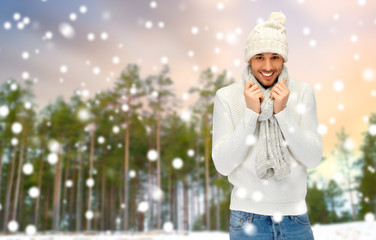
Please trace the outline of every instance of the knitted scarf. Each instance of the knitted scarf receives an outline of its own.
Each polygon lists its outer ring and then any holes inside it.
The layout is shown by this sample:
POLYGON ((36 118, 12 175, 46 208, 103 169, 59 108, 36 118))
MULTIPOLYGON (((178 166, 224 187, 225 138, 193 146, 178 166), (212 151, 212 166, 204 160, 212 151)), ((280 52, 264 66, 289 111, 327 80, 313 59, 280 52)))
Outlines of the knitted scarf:
POLYGON ((270 97, 271 88, 278 82, 282 82, 284 77, 286 80, 286 84, 288 87, 290 80, 287 71, 287 67, 283 64, 282 73, 278 76, 278 80, 271 86, 265 89, 257 80, 252 73, 250 65, 248 63, 247 66, 243 72, 242 77, 243 85, 247 81, 255 82, 261 90, 264 97, 263 101, 261 103, 261 112, 257 124, 255 132, 255 136, 257 140, 255 144, 256 158, 255 166, 257 177, 261 179, 270 179, 274 176, 278 181, 290 174, 289 153, 276 118, 273 113, 273 105, 274 101, 270 97))

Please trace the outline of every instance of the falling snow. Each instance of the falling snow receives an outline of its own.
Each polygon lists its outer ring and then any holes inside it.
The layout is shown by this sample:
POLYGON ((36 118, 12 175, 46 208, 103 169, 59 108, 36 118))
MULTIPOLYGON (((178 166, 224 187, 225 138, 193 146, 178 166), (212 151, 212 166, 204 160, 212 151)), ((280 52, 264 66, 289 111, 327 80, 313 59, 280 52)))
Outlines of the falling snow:
POLYGON ((55 165, 57 163, 58 159, 58 155, 55 153, 52 153, 48 154, 47 158, 48 162, 52 165, 55 165))
POLYGON ((199 31, 198 27, 192 27, 191 31, 192 33, 192 34, 196 35, 200 32, 199 31))
POLYGON ((157 160, 158 156, 158 152, 156 150, 152 149, 150 150, 149 150, 147 154, 147 159, 148 157, 149 161, 153 161, 157 160))
POLYGON ((74 37, 75 35, 75 31, 74 29, 70 24, 66 23, 61 23, 59 27, 59 30, 60 32, 65 38, 70 39, 74 37))
POLYGON ((183 160, 180 158, 177 158, 173 159, 173 160, 172 164, 175 169, 181 169, 183 165, 183 160))
MULTIPOLYGON (((86 101, 95 90, 91 85, 100 85, 99 81, 113 82, 122 68, 132 59, 140 64, 146 73, 153 66, 155 70, 160 69, 160 65, 170 65, 179 73, 174 76, 180 85, 181 76, 189 75, 193 79, 198 79, 199 71, 208 67, 216 74, 224 69, 233 70, 228 72, 229 76, 233 75, 237 80, 244 63, 241 55, 242 47, 248 35, 242 33, 250 29, 251 25, 232 20, 225 24, 221 23, 220 18, 213 18, 220 23, 214 24, 203 18, 199 19, 191 18, 179 26, 179 30, 186 39, 182 40, 173 34, 175 23, 159 14, 165 10, 162 2, 152 1, 143 3, 148 11, 134 13, 138 17, 121 23, 121 30, 129 30, 134 22, 141 18, 137 34, 133 32, 117 39, 118 32, 112 30, 112 21, 118 18, 115 11, 102 9, 98 15, 96 6, 76 4, 73 8, 62 12, 62 17, 56 15, 57 24, 49 26, 40 16, 19 10, 4 15, 1 30, 3 34, 18 34, 17 38, 22 39, 29 33, 38 37, 40 43, 30 41, 25 37, 23 47, 19 47, 15 53, 4 56, 8 51, 6 42, 1 42, 0 53, 5 60, 17 59, 17 64, 13 63, 17 78, 34 80, 36 87, 46 89, 42 93, 53 92, 54 97, 64 89, 59 87, 70 84, 76 87, 72 82, 76 80, 78 86, 83 80, 88 84, 75 92, 86 101), (97 52, 106 56, 90 56, 80 48, 69 49, 69 44, 78 43, 82 38, 90 48, 90 52, 97 52), (75 68, 75 59, 80 59, 81 65, 91 66, 86 70, 89 74, 82 78, 75 68), (157 41, 159 36, 165 43, 137 45, 134 49, 130 43, 141 42, 145 37, 157 41), (54 75, 48 75, 48 68, 38 62, 42 59, 51 62, 51 68, 54 75), (79 24, 83 24, 90 19, 93 27, 81 28, 79 24), (51 86, 47 79, 58 81, 59 85, 51 86), (40 71, 30 69, 33 65, 40 66, 40 71), (164 32, 163 35, 152 35, 155 31, 164 32), (173 47, 180 44, 184 46, 181 50, 173 47), (100 28, 102 22, 109 25, 100 28), (61 59, 67 54, 72 57, 61 59), (92 78, 102 79, 90 82, 92 78), (153 51, 143 51, 147 47, 153 51), (108 50, 108 56, 102 53, 108 50), (228 52, 237 53, 229 56, 228 52), (44 66, 47 72, 42 73, 44 66), (21 68, 26 63, 28 67, 21 68)), ((375 99, 376 91, 372 86, 375 76, 375 65, 370 61, 365 62, 369 57, 360 46, 369 38, 362 29, 366 28, 370 20, 360 15, 355 22, 358 27, 349 28, 348 32, 333 26, 344 23, 348 19, 347 12, 339 9, 326 13, 330 21, 326 24, 322 24, 318 30, 306 17, 296 31, 302 38, 303 47, 291 46, 292 52, 299 52, 303 49, 308 56, 316 51, 321 52, 332 43, 326 39, 343 37, 345 44, 339 57, 355 64, 351 70, 355 74, 350 79, 346 74, 340 75, 340 71, 347 73, 345 68, 336 63, 337 59, 328 57, 329 66, 337 64, 330 70, 340 76, 331 80, 324 72, 317 80, 315 73, 303 80, 311 83, 314 87, 320 115, 325 117, 317 129, 318 133, 326 139, 335 134, 332 129, 344 122, 340 112, 350 116, 353 110, 348 102, 338 98, 325 107, 322 101, 327 93, 337 96, 350 94, 354 87, 349 83, 355 78, 367 88, 367 92, 362 95, 367 103, 375 99), (329 115, 321 114, 326 107, 331 110, 329 115), (330 123, 330 128, 324 123, 330 123), (337 33, 332 35, 326 33, 337 33)), ((317 225, 313 231, 324 239, 324 233, 333 237, 336 231, 349 238, 355 234, 355 228, 360 229, 357 234, 363 236, 362 232, 369 225, 359 226, 355 222, 353 225, 339 224, 335 226, 317 225)), ((210 8, 219 16, 224 16, 234 7, 232 1, 219 1, 210 3, 210 8)), ((58 162, 62 147, 55 141, 51 141, 47 153, 47 160, 53 166, 58 162)), ((22 142, 21 138, 23 127, 21 123, 15 122, 11 124, 12 135, 10 143, 15 146, 22 142)), ((371 123, 368 127, 369 118, 363 111, 355 124, 368 124, 364 128, 371 136, 376 136, 376 125, 371 123)), ((172 158, 172 167, 177 171, 184 167, 185 158, 194 157, 194 149, 189 149, 186 156, 172 158)), ((174 9, 169 5, 170 14, 183 14, 193 9, 189 2, 179 4, 174 9)), ((92 118, 89 108, 77 111, 78 119, 84 123, 92 118)), ((111 150, 110 138, 102 136, 97 136, 96 143, 111 150)), ((350 138, 343 143, 346 150, 353 151, 358 147, 357 140, 350 138)), ((0 121, 9 116, 12 106, 0 105, 0 121)), ((364 12, 371 5, 371 1, 358 0, 353 3, 364 12)), ((297 0, 293 3, 302 12, 311 6, 309 2, 302 0, 297 0)), ((22 167, 22 173, 28 176, 34 173, 33 163, 25 163, 22 167)), ((149 161, 157 161, 159 152, 151 148, 146 156, 149 161)), ((6 225, 11 233, 20 230, 18 222, 12 220, 6 225)), ((147 201, 140 201, 137 210, 145 213, 151 207, 147 201)), ((34 225, 28 225, 22 229, 28 235, 34 235, 38 232, 34 225)), ((182 120, 189 121, 192 113, 186 108, 180 110, 182 120)), ((257 13, 246 21, 259 24, 265 21, 257 13)), ((32 198, 39 196, 39 188, 31 186, 27 194, 32 198)), ((174 226, 172 222, 165 222, 163 228, 166 233, 173 233, 174 226)), ((211 239, 216 233, 191 234, 196 238, 211 239)), ((258 142, 255 136, 251 135, 246 138, 246 144, 251 146, 258 142)), ((365 222, 374 224, 375 216, 371 212, 365 215, 365 222)), ((262 192, 257 191, 252 194, 253 201, 261 201, 263 197, 262 192)), ((307 106, 299 104, 295 110, 299 114, 305 114, 307 106)), ((31 110, 37 105, 27 101, 23 103, 24 109, 31 110)), ((96 213, 88 209, 84 216, 89 220, 94 218, 96 213)), ((180 98, 187 102, 191 98, 184 88, 180 98)), ((114 134, 119 134, 123 126, 114 126, 109 129, 114 134)), ((339 182, 343 182, 343 174, 338 172, 332 177, 339 182)), ((250 234, 255 231, 254 225, 250 224, 245 227, 245 231, 250 234)), ((14 92, 21 88, 15 83, 11 83, 8 88, 14 92)), ((130 106, 123 103, 119 108, 124 112, 130 112, 130 106)), ((94 186, 94 178, 88 178, 85 185, 90 188, 94 186)), ((245 197, 248 193, 243 189, 239 189, 237 193, 239 197, 245 197)), ((159 199, 164 193, 158 188, 155 193, 155 199, 159 199)), ((73 180, 67 180, 64 184, 69 188, 73 186, 73 180)), ((133 95, 139 92, 136 87, 132 87, 129 92, 133 95)), ((159 95, 158 91, 154 91, 149 95, 156 99, 159 95)), ((136 176, 136 171, 130 170, 128 175, 132 178, 136 176)), ((219 234, 218 239, 228 239, 226 234, 219 234)), ((273 217, 277 222, 282 216, 277 213, 273 217)), ((122 143, 115 143, 111 148, 122 147, 122 143)), ((52 4, 53 1, 41 0, 42 4, 52 4)), ((292 92, 290 96, 293 100, 299 97, 292 92)), ((374 173, 375 169, 370 165, 367 170, 374 173)), ((299 65, 304 71, 308 72, 304 65, 299 65)), ((251 0, 252 5, 260 2, 251 0)), ((298 37, 290 34, 289 39, 298 37)), ((372 23, 376 24, 376 19, 371 19, 372 23)), ((321 59, 312 59, 313 63, 321 59)), ((177 239, 177 236, 167 236, 172 238, 177 239)), ((294 128, 288 128, 293 132, 294 128)), ((291 28, 293 23, 289 22, 291 28)))
POLYGON ((36 187, 31 187, 28 192, 29 196, 32 198, 37 198, 39 196, 40 192, 38 188, 36 187))
POLYGON ((28 175, 32 174, 34 169, 32 164, 28 163, 24 164, 22 169, 24 174, 27 175, 28 175))
POLYGON ((365 80, 369 82, 373 80, 374 80, 375 74, 373 69, 372 68, 368 68, 363 71, 363 76, 364 80, 365 80))

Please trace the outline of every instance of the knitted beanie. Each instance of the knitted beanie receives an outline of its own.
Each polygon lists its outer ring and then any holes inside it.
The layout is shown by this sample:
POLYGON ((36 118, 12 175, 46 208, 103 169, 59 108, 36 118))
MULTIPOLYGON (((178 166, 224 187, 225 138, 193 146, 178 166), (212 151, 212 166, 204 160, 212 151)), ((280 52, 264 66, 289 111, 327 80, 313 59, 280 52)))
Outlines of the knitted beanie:
POLYGON ((282 56, 286 63, 288 59, 288 46, 285 27, 286 21, 286 16, 281 12, 272 12, 267 21, 257 25, 251 32, 248 37, 244 55, 244 59, 247 64, 251 57, 261 53, 276 53, 282 56))

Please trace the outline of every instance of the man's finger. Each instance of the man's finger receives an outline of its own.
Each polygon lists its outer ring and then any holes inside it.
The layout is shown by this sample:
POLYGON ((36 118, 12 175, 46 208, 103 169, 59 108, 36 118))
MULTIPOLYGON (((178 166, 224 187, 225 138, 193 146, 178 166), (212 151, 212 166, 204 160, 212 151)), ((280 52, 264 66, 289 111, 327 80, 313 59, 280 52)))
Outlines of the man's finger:
POLYGON ((245 84, 244 91, 248 89, 249 89, 250 85, 249 81, 246 81, 245 84))
POLYGON ((283 79, 283 82, 285 85, 287 80, 284 78, 283 79))
POLYGON ((279 94, 275 91, 271 92, 271 96, 270 94, 271 99, 275 99, 275 96, 279 94))
POLYGON ((246 81, 245 85, 245 89, 249 89, 254 83, 255 82, 247 81, 246 81))
POLYGON ((283 86, 284 85, 275 85, 273 88, 273 90, 277 90, 277 89, 281 91, 284 89, 283 86))
MULTIPOLYGON (((250 88, 250 89, 252 92, 258 89, 259 89, 257 84, 253 84, 250 88)), ((260 91, 261 91, 261 90, 260 89, 260 91)))
POLYGON ((274 92, 276 95, 279 95, 280 90, 277 88, 276 88, 272 90, 270 94, 270 96, 272 96, 274 92))

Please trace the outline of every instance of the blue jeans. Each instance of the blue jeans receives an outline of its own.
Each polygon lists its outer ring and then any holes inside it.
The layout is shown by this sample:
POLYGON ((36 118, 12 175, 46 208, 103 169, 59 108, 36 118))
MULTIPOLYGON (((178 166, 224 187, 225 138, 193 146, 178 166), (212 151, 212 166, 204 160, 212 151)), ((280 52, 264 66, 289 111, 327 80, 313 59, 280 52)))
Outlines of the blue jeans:
POLYGON ((261 240, 310 240, 314 239, 313 233, 310 224, 309 218, 307 214, 297 215, 281 216, 280 219, 276 218, 274 220, 273 216, 262 215, 241 211, 231 210, 229 228, 230 240, 250 240, 254 239, 261 240))

